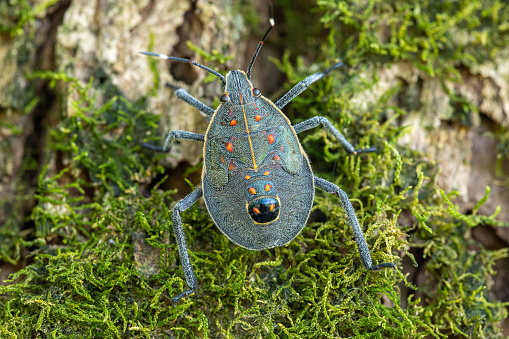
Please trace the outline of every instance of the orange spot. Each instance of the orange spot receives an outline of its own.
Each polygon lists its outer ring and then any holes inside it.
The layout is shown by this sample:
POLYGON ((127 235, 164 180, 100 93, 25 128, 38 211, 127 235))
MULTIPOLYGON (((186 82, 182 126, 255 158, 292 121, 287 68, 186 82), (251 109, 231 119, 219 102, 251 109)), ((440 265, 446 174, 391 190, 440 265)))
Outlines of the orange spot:
POLYGON ((273 211, 274 207, 275 209, 275 204, 273 204, 271 205, 269 210, 272 211, 273 211))
POLYGON ((245 175, 245 180, 248 180, 252 177, 250 175, 245 175))
POLYGON ((230 170, 230 171, 236 168, 235 167, 235 166, 233 162, 234 161, 230 161, 229 167, 228 170, 230 170))
POLYGON ((282 144, 280 147, 281 152, 282 151, 284 151, 284 147, 282 144))
POLYGON ((271 134, 268 135, 269 144, 272 144, 275 140, 274 136, 271 134))
POLYGON ((232 143, 227 143, 226 147, 229 152, 232 152, 233 151, 233 147, 232 143))
POLYGON ((260 121, 261 119, 260 115, 257 114, 255 117, 255 119, 256 121, 260 121))
POLYGON ((267 192, 271 190, 271 185, 270 184, 266 184, 265 187, 265 191, 267 191, 267 192))
POLYGON ((258 208, 254 207, 253 210, 256 214, 260 214, 260 210, 258 208))
POLYGON ((280 159, 279 155, 276 154, 273 158, 274 161, 281 161, 281 157, 280 159))
POLYGON ((222 154, 220 159, 221 163, 223 163, 224 165, 225 161, 224 157, 222 154))
POLYGON ((237 121, 235 120, 231 120, 230 122, 230 126, 236 126, 237 125, 237 121))
POLYGON ((270 173, 268 170, 263 173, 265 176, 268 176, 270 173))
POLYGON ((256 194, 256 191, 254 187, 250 187, 248 191, 250 191, 248 192, 252 194, 252 195, 256 194))

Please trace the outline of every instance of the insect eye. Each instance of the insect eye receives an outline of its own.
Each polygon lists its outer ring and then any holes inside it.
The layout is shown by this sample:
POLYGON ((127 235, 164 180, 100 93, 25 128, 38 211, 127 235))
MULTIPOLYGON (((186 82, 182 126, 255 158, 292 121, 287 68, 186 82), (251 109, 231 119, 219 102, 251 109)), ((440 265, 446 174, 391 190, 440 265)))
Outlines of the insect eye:
POLYGON ((230 100, 229 99, 229 98, 227 94, 225 94, 220 97, 220 101, 224 103, 230 100))
POLYGON ((257 88, 253 88, 253 94, 255 97, 259 97, 261 94, 260 90, 257 88))

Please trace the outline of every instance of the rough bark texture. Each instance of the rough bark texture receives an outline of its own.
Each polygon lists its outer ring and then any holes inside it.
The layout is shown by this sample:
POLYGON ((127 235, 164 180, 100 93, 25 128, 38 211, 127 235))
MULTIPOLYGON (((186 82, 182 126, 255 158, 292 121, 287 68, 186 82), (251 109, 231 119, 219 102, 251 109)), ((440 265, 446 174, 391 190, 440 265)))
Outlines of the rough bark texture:
MULTIPOLYGON (((509 90, 507 80, 509 76, 509 63, 504 56, 509 53, 509 49, 504 49, 496 60, 467 70, 463 70, 461 81, 443 81, 431 77, 425 72, 406 62, 393 64, 389 69, 385 68, 378 71, 380 79, 376 86, 367 93, 359 93, 358 103, 362 106, 378 100, 387 90, 401 85, 401 95, 393 97, 390 103, 397 107, 407 107, 410 113, 401 120, 400 125, 409 127, 409 132, 399 142, 427 155, 430 160, 436 163, 439 169, 438 184, 446 191, 459 191, 463 213, 469 211, 485 194, 487 185, 493 189, 488 202, 481 207, 481 213, 489 215, 493 214, 498 206, 502 207, 499 216, 501 220, 509 221, 509 192, 503 178, 496 174, 497 161, 501 162, 502 173, 509 174, 509 158, 497 159, 497 141, 489 134, 509 125, 509 90), (479 110, 469 112, 466 118, 454 116, 456 111, 450 93, 468 98, 479 110)), ((509 228, 498 228, 496 233, 509 242, 509 228)))
MULTIPOLYGON (((232 57, 222 69, 240 67, 245 44, 240 39, 245 29, 242 17, 223 1, 102 1, 75 1, 65 0, 50 6, 31 19, 36 21, 23 35, 2 33, 0 43, 0 63, 3 67, 0 77, 0 143, 1 147, 0 158, 0 195, 3 199, 0 214, 0 224, 16 221, 23 230, 23 218, 30 215, 34 204, 33 195, 38 175, 45 164, 51 164, 49 173, 55 173, 55 159, 48 159, 49 154, 45 149, 47 134, 64 117, 73 115, 72 102, 77 98, 76 94, 49 87, 49 81, 27 79, 27 75, 37 71, 63 72, 85 84, 94 79, 93 94, 97 96, 96 106, 101 107, 114 93, 133 101, 146 97, 154 86, 154 72, 150 70, 148 57, 138 53, 151 48, 156 52, 203 62, 187 45, 187 40, 205 51, 217 51, 232 57), (30 98, 39 97, 33 110, 28 109, 30 98), (98 85, 105 85, 108 92, 98 85)), ((184 87, 210 105, 222 90, 217 82, 202 87, 202 81, 209 74, 190 65, 171 63, 157 59, 155 63, 160 80, 156 95, 149 96, 146 109, 161 114, 159 134, 179 129, 203 133, 208 125, 197 110, 178 100, 163 84, 169 82, 184 87)), ((200 143, 185 141, 174 146, 170 157, 166 158, 168 167, 177 167, 178 163, 195 165, 201 162, 202 147, 200 143)), ((2 8, 7 26, 16 23, 27 9, 4 3, 2 8)), ((179 179, 171 187, 185 188, 186 184, 179 179)), ((41 0, 32 2, 34 7, 49 3, 41 0)))
MULTIPOLYGON (((242 19, 239 14, 235 14, 223 2, 185 1, 73 1, 58 32, 57 45, 59 70, 69 72, 85 83, 92 77, 111 82, 130 100, 134 101, 149 94, 154 85, 154 75, 149 66, 148 57, 138 54, 151 48, 153 52, 184 58, 192 58, 199 62, 204 61, 185 45, 190 41, 204 51, 218 51, 232 56, 234 60, 239 60, 242 51, 238 48, 245 45, 238 40, 243 30, 242 19)), ((151 97, 147 106, 148 110, 162 113, 161 131, 165 132, 177 129, 200 132, 206 128, 206 124, 197 111, 173 96, 168 88, 160 85, 156 97, 151 97)), ((197 97, 209 96, 220 93, 221 88, 215 85, 210 94, 201 84, 208 73, 190 65, 164 61, 157 59, 157 69, 161 84, 168 82, 185 87, 197 97)), ((195 165, 200 162, 201 144, 194 142, 184 142, 174 148, 170 162, 174 168, 179 161, 195 165)), ((235 66, 228 63, 225 67, 235 66)))

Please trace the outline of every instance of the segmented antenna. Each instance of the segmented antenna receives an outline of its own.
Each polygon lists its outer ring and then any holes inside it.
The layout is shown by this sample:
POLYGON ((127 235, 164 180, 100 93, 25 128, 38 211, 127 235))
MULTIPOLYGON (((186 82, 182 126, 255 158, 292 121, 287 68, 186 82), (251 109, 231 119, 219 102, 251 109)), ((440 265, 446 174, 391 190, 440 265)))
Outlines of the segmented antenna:
POLYGON ((266 38, 268 34, 274 26, 275 25, 272 8, 272 4, 269 7, 269 20, 270 26, 258 44, 253 56, 252 57, 250 61, 249 65, 247 69, 247 77, 250 81, 251 77, 251 71, 254 63, 263 45, 263 43, 266 38))
POLYGON ((162 54, 150 52, 139 52, 142 54, 158 57, 162 59, 164 59, 186 63, 196 66, 205 70, 213 74, 219 78, 223 84, 224 85, 226 85, 226 81, 223 75, 203 65, 191 60, 187 59, 170 56, 169 56, 162 54))

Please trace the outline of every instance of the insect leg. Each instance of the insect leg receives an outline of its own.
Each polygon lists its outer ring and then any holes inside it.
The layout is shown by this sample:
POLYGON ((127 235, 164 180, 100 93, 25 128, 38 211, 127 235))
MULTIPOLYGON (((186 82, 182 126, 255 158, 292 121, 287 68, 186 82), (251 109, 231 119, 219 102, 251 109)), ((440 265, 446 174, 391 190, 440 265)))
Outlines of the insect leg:
POLYGON ((172 142, 176 139, 181 139, 199 141, 204 141, 205 139, 204 135, 186 131, 178 130, 170 131, 167 136, 163 147, 156 146, 143 142, 142 145, 144 147, 155 151, 166 152, 170 152, 172 142))
POLYGON ((301 81, 275 103, 275 104, 280 110, 285 106, 292 100, 299 95, 311 84, 323 78, 330 72, 344 65, 340 62, 321 72, 318 72, 309 76, 301 81))
POLYGON ((174 90, 175 90, 175 95, 181 100, 196 108, 201 112, 210 117, 214 114, 214 109, 204 104, 191 95, 184 89, 169 83, 166 83, 166 87, 170 88, 174 90))
POLYGON ((340 198, 343 208, 347 214, 349 223, 352 228, 357 244, 359 253, 364 267, 369 270, 377 270, 383 268, 395 268, 394 263, 384 263, 376 265, 372 265, 372 261, 369 250, 353 208, 353 207, 346 193, 336 185, 324 179, 314 176, 315 186, 329 193, 332 193, 340 198))
POLYGON ((376 151, 376 147, 372 147, 364 149, 355 149, 337 129, 332 124, 329 120, 324 117, 317 116, 309 119, 293 126, 294 129, 297 134, 306 130, 317 127, 319 124, 323 125, 326 130, 331 133, 348 152, 352 154, 356 154, 363 153, 372 152, 376 151))
POLYGON ((198 286, 197 281, 187 250, 184 231, 182 225, 181 213, 193 205, 203 194, 202 188, 200 187, 185 197, 176 204, 173 210, 172 216, 173 228, 177 242, 181 264, 183 268, 186 281, 190 289, 183 292, 174 297, 172 300, 175 305, 181 298, 194 294, 198 286))

